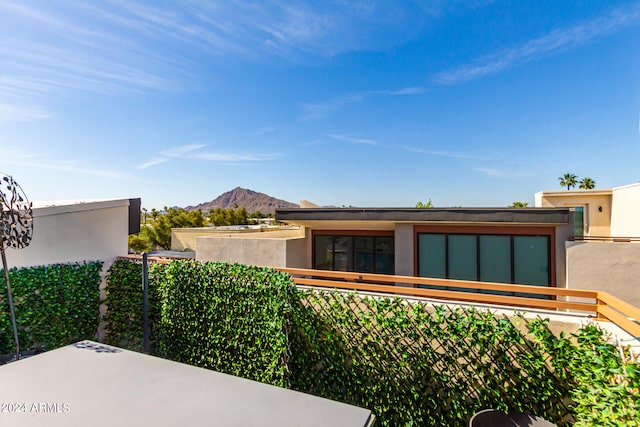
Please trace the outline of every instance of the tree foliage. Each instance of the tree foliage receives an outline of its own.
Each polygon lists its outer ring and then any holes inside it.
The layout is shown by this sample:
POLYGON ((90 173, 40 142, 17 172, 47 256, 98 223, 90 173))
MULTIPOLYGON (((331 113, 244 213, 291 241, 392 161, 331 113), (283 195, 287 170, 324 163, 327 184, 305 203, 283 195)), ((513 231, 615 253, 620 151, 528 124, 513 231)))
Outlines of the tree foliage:
POLYGON ((210 210, 207 216, 210 224, 218 226, 244 225, 248 223, 248 214, 245 207, 235 208, 237 209, 231 208, 227 209, 217 208, 214 210, 210 210))
POLYGON ((585 189, 587 190, 594 189, 596 184, 595 180, 589 177, 586 177, 580 180, 578 178, 575 174, 565 173, 564 175, 558 178, 559 182, 562 187, 567 187, 567 190, 569 190, 573 187, 579 186, 580 189, 585 189))
POLYGON ((130 235, 128 239, 129 244, 129 248, 138 253, 151 251, 152 247, 151 238, 150 239, 151 233, 150 228, 143 224, 139 233, 137 234, 130 235))
POLYGON ((171 228, 200 227, 205 226, 205 218, 200 210, 187 211, 181 208, 165 208, 165 212, 163 213, 155 209, 151 210, 151 223, 140 232, 139 236, 147 240, 152 248, 159 247, 168 251, 171 247, 171 228))
POLYGON ((579 188, 582 189, 587 189, 587 190, 596 188, 595 187, 596 183, 593 179, 589 177, 586 177, 579 181, 579 188))
POLYGON ((569 173, 565 173, 564 175, 558 178, 559 182, 562 187, 567 187, 567 190, 570 190, 571 188, 576 186, 578 177, 574 174, 569 173))
POLYGON ((528 208, 529 206, 529 202, 523 201, 515 201, 508 207, 511 208, 528 208))
MULTIPOLYGON (((250 216, 244 207, 236 208, 210 210, 205 217, 201 210, 188 211, 182 208, 169 208, 165 207, 163 212, 153 209, 149 212, 144 211, 144 222, 141 227, 140 233, 129 236, 129 247, 136 252, 144 252, 160 248, 168 250, 171 248, 171 228, 177 228, 202 227, 209 224, 216 226, 245 225, 249 223, 250 216)), ((257 212, 256 219, 266 215, 257 212)))
POLYGON ((431 200, 429 198, 427 203, 422 203, 424 202, 420 201, 417 202, 415 207, 418 208, 434 208, 434 206, 431 200))

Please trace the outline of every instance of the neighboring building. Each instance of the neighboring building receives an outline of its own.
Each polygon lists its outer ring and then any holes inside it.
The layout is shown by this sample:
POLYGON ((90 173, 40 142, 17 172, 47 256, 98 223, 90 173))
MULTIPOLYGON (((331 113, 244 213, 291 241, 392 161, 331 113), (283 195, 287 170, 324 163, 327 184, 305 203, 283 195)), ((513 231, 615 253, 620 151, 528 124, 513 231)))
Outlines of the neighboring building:
POLYGON ((196 259, 201 260, 236 262, 265 266, 307 268, 485 281, 551 286, 564 286, 565 271, 564 242, 571 237, 573 230, 572 213, 568 208, 532 209, 453 208, 449 209, 386 208, 301 208, 276 210, 277 219, 301 229, 264 233, 229 233, 225 235, 196 237, 196 259))
POLYGON ((20 267, 82 261, 109 261, 128 253, 128 235, 139 231, 140 217, 140 198, 131 199, 33 202, 33 237, 29 246, 19 250, 10 248, 6 249, 7 260, 10 267, 20 267))
POLYGON ((322 208, 310 203, 301 203, 302 208, 276 210, 276 220, 301 227, 300 231, 281 234, 264 233, 230 234, 213 237, 197 237, 196 256, 198 260, 230 261, 266 266, 321 269, 415 276, 599 290, 608 292, 640 308, 640 187, 640 183, 606 190, 582 190, 542 192, 536 194, 536 207, 520 209, 504 208, 449 208, 445 209, 391 208, 322 208))
POLYGON ((576 211, 576 237, 599 238, 621 240, 640 237, 640 183, 609 189, 546 191, 535 193, 535 207, 573 207, 576 211))
POLYGON ((280 221, 305 227, 305 254, 303 264, 286 266, 308 268, 442 278, 551 286, 564 286, 565 269, 564 262, 564 243, 573 233, 572 212, 566 208, 519 209, 465 208, 431 209, 405 208, 313 208, 309 209, 277 209, 276 217, 280 221))
POLYGON ((265 224, 260 225, 225 226, 207 227, 171 228, 171 251, 195 251, 198 238, 208 236, 214 237, 219 236, 228 236, 247 233, 251 233, 272 232, 281 230, 279 226, 272 226, 265 224))
POLYGON ((306 264, 306 245, 304 229, 295 228, 264 232, 254 230, 253 232, 237 232, 215 233, 211 232, 201 233, 196 238, 196 259, 200 261, 212 261, 235 262, 253 265, 273 267, 299 267, 306 264))
POLYGON ((567 273, 566 281, 567 287, 584 289, 605 291, 640 308, 640 183, 610 189, 557 191, 537 193, 535 199, 536 207, 572 207, 576 209, 576 224, 585 224, 577 227, 575 238, 565 242, 567 273), (582 213, 583 221, 579 220, 582 213))

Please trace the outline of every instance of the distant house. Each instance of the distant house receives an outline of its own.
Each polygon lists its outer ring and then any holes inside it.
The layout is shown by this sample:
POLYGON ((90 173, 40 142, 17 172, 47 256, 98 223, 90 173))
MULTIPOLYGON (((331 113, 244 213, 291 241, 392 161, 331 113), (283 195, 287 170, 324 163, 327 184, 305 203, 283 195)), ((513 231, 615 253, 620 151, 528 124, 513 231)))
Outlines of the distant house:
POLYGON ((128 199, 37 202, 33 202, 33 237, 29 246, 21 250, 7 249, 6 253, 9 266, 20 267, 92 260, 109 261, 128 253, 128 235, 139 232, 140 220, 140 198, 128 199))
POLYGON ((572 207, 576 212, 576 236, 580 237, 624 240, 626 238, 640 237, 640 183, 608 189, 548 191, 537 192, 535 196, 535 207, 572 207))
POLYGON ((575 210, 576 220, 575 237, 565 242, 567 272, 566 287, 606 291, 640 308, 640 183, 630 185, 608 189, 557 191, 545 191, 537 193, 535 197, 535 205, 541 207, 570 207, 575 210))
POLYGON ((526 284, 544 286, 563 286, 565 273, 563 244, 573 233, 572 212, 566 208, 519 209, 469 208, 425 209, 411 208, 314 208, 310 209, 282 209, 277 211, 277 220, 305 227, 305 263, 299 267, 334 270, 378 273, 425 277, 526 284))
POLYGON ((563 286, 565 274, 564 259, 564 243, 573 233, 572 211, 567 208, 517 209, 468 208, 430 209, 405 208, 300 208, 277 210, 276 217, 280 221, 300 227, 300 230, 286 231, 279 233, 258 233, 197 238, 196 259, 242 262, 270 266, 307 268, 486 281, 527 284, 543 286, 563 286))
POLYGON ((276 210, 276 219, 301 229, 277 233, 245 233, 196 238, 196 258, 200 260, 214 260, 246 263, 265 266, 303 268, 389 274, 424 277, 602 290, 640 307, 640 187, 640 183, 606 190, 582 190, 541 192, 536 194, 536 207, 520 209, 504 208, 322 208, 302 202, 303 208, 276 210))

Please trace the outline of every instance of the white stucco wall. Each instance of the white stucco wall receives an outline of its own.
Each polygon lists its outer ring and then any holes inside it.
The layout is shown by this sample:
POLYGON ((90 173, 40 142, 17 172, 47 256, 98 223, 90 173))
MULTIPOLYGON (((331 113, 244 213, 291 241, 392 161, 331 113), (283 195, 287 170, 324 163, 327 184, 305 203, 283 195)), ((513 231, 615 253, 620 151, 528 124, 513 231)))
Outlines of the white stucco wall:
POLYGON ((640 244, 634 243, 610 242, 566 242, 567 266, 567 287, 577 289, 596 290, 605 291, 635 306, 640 308, 640 244))
POLYGON ((129 208, 129 199, 79 202, 34 203, 33 214, 33 237, 29 246, 23 249, 17 250, 10 248, 6 249, 7 260, 10 268, 71 262, 100 260, 109 261, 118 256, 128 254, 129 208))
POLYGON ((640 183, 621 187, 613 188, 612 204, 611 235, 615 237, 636 237, 640 238, 640 183))
POLYGON ((171 251, 197 251, 197 238, 203 236, 214 236, 222 237, 231 236, 235 237, 240 235, 247 236, 251 238, 268 238, 295 237, 304 235, 304 231, 299 229, 259 228, 261 227, 233 228, 211 227, 194 227, 190 228, 171 228, 171 251))
POLYGON ((306 243, 304 237, 288 238, 261 238, 239 237, 218 237, 204 236, 197 238, 196 244, 197 248, 196 257, 197 261, 213 261, 232 262, 269 267, 307 267, 306 243))

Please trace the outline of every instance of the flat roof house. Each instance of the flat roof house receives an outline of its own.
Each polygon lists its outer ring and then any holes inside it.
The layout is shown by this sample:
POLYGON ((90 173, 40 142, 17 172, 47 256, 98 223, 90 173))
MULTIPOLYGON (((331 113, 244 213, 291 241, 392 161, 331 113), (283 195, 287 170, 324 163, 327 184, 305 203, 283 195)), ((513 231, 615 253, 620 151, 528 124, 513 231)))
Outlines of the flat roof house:
POLYGON ((570 207, 575 209, 575 236, 564 243, 565 247, 567 270, 566 287, 606 291, 631 304, 640 307, 640 244, 640 183, 607 189, 550 191, 538 192, 535 196, 535 205, 541 207, 570 207))
POLYGON ((564 286, 565 269, 564 260, 564 243, 573 233, 573 214, 569 208, 510 209, 506 208, 448 208, 444 209, 396 208, 303 208, 299 209, 280 209, 276 211, 276 219, 305 228, 304 263, 285 266, 329 270, 364 272, 452 279, 526 284, 544 286, 564 286))
POLYGON ((535 194, 536 208, 323 208, 307 203, 301 203, 302 208, 277 210, 275 219, 300 228, 276 233, 252 233, 211 237, 197 237, 196 256, 198 260, 237 262, 265 266, 393 274, 397 275, 597 290, 606 291, 640 308, 640 216, 640 183, 611 189, 546 191, 535 194))

